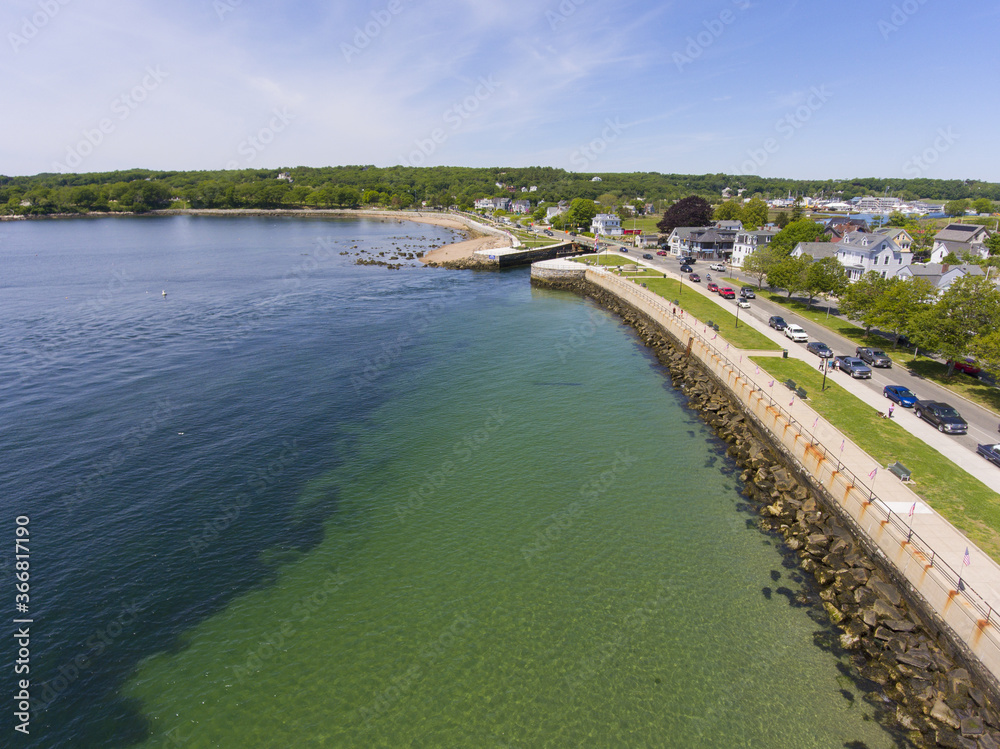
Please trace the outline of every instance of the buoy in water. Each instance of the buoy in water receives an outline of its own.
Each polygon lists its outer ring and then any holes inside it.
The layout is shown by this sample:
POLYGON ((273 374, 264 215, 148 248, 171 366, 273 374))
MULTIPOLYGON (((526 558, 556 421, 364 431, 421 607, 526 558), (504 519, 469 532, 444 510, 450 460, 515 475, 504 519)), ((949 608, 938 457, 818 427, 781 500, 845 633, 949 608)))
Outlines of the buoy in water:
POLYGON ((162 296, 165 297, 167 296, 167 293, 164 289, 162 292, 162 296))

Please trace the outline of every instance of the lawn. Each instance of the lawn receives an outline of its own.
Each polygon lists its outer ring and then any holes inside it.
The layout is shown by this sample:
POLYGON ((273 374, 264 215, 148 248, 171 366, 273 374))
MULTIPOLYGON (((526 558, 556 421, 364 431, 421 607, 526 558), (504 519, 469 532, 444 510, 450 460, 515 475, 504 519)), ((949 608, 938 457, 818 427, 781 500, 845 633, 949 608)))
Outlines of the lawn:
MULTIPOLYGON (((827 376, 826 391, 820 391, 824 375, 808 363, 799 360, 755 357, 754 361, 780 381, 792 379, 807 390, 809 405, 881 464, 888 465, 898 460, 914 471, 911 489, 995 559, 1000 561, 1000 495, 967 473, 955 464, 905 430, 894 420, 878 418, 872 408, 836 383, 837 374, 827 376)), ((917 418, 908 409, 896 408, 897 419, 917 418)))
POLYGON ((653 278, 645 282, 647 288, 670 301, 677 300, 683 309, 702 322, 711 321, 719 325, 719 334, 737 348, 753 350, 771 350, 778 351, 781 347, 745 323, 737 327, 737 318, 724 307, 696 292, 685 282, 673 279, 653 278))

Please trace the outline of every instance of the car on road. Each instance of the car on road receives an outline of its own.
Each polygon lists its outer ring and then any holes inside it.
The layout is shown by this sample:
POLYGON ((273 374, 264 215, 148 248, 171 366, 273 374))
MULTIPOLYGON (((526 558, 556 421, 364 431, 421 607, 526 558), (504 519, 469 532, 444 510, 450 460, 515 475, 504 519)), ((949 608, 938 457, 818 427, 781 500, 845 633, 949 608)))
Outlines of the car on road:
POLYGON ((740 296, 745 298, 752 299, 756 297, 755 292, 752 287, 745 286, 740 288, 740 296))
POLYGON ((870 379, 872 375, 872 370, 864 361, 856 357, 848 356, 835 357, 835 369, 839 369, 856 379, 870 379))
POLYGON ((735 290, 731 287, 720 287, 718 292, 721 297, 728 299, 734 299, 736 296, 735 290))
POLYGON ((688 277, 690 281, 695 282, 700 282, 701 280, 700 276, 696 273, 690 273, 688 277))
POLYGON ((694 257, 689 256, 686 256, 680 259, 681 264, 689 265, 693 265, 696 261, 694 257))
POLYGON ((808 351, 817 355, 822 359, 833 358, 833 352, 825 343, 817 341, 813 341, 808 343, 806 347, 808 351))
POLYGON ((719 289, 718 285, 714 282, 709 282, 707 285, 707 290, 711 292, 717 292, 719 289))
POLYGON ((965 360, 957 361, 948 360, 948 365, 953 365, 955 370, 962 372, 971 376, 978 376, 981 370, 970 358, 965 360))
POLYGON ((570 236, 577 236, 577 233, 572 231, 571 231, 567 233, 570 236))
POLYGON ((914 406, 914 413, 918 417, 937 427, 940 432, 951 434, 967 434, 968 424, 954 408, 947 403, 935 401, 924 401, 918 400, 914 406))
POLYGON ((710 269, 715 271, 724 272, 726 271, 726 265, 723 263, 715 263, 710 265, 710 269))
POLYGON ((996 465, 1000 467, 1000 444, 977 444, 977 453, 996 465))
POLYGON ((619 250, 619 251, 627 254, 629 252, 628 248, 624 247, 621 247, 617 249, 619 250))
POLYGON ((643 259, 651 260, 653 259, 653 255, 649 253, 644 253, 643 255, 643 259))
POLYGON ((667 256, 668 253, 664 250, 659 250, 656 254, 659 256, 667 256))
POLYGON ((808 341, 808 335, 804 329, 795 324, 786 324, 784 331, 786 337, 796 342, 800 342, 804 343, 808 341))
POLYGON ((686 264, 685 264, 680 267, 680 271, 683 273, 688 273, 692 272, 693 268, 690 266, 686 264))
POLYGON ((892 364, 888 356, 880 349, 868 347, 856 347, 856 356, 864 361, 871 366, 882 368, 891 368, 892 364))
POLYGON ((768 322, 769 326, 773 328, 778 331, 783 331, 787 327, 787 323, 779 316, 771 316, 768 322))
POLYGON ((903 407, 910 408, 917 402, 917 398, 907 387, 899 385, 888 385, 883 388, 883 395, 903 407))
POLYGON ((737 302, 737 306, 744 309, 750 309, 750 303, 744 298, 740 298, 737 302))
POLYGON ((544 230, 544 234, 551 237, 554 236, 553 232, 550 230, 544 230))

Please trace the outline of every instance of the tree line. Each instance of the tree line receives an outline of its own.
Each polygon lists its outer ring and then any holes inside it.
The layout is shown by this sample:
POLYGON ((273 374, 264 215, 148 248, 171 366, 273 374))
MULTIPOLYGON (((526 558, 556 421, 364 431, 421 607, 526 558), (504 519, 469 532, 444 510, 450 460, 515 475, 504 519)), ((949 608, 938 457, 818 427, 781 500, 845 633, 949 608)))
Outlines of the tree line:
POLYGON ((401 208, 418 206, 469 208, 478 198, 503 196, 527 198, 552 204, 577 198, 604 203, 610 194, 623 204, 653 203, 658 213, 685 196, 696 195, 717 204, 724 189, 764 198, 804 195, 835 197, 844 200, 863 195, 892 193, 905 199, 952 201, 1000 200, 1000 184, 970 180, 897 179, 799 180, 723 174, 687 175, 650 172, 593 174, 569 172, 549 167, 388 167, 350 166, 222 171, 159 171, 138 169, 86 174, 40 174, 32 176, 0 176, 0 213, 28 215, 98 211, 112 212, 157 210, 178 203, 197 208, 347 207, 367 205, 401 208))

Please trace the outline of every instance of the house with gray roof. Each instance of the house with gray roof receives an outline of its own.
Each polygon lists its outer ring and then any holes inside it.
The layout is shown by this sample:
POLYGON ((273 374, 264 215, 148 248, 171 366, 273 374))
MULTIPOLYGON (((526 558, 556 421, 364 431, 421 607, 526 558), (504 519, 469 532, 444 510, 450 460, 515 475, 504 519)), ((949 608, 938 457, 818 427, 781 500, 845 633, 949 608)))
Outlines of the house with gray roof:
POLYGON ((728 259, 732 253, 737 231, 733 229, 710 227, 677 227, 669 236, 667 242, 672 254, 679 256, 688 254, 703 259, 728 259))
POLYGON ((845 234, 840 242, 801 242, 791 251, 793 256, 811 255, 815 261, 825 257, 834 257, 845 267, 850 281, 856 281, 869 271, 877 271, 884 278, 891 278, 911 262, 913 253, 902 250, 890 237, 859 231, 845 234))
POLYGON ((902 278, 923 278, 929 282, 941 293, 951 286, 957 279, 966 276, 983 276, 985 272, 977 265, 953 265, 934 263, 926 264, 912 264, 900 269, 897 275, 902 278))
POLYGON ((912 236, 903 228, 899 227, 882 227, 872 232, 879 235, 887 236, 892 239, 903 251, 910 251, 912 246, 913 240, 912 236))
POLYGON ((988 257, 989 251, 984 244, 991 234, 984 226, 973 224, 952 223, 947 225, 936 234, 930 257, 931 263, 941 263, 950 252, 960 257, 968 253, 983 258, 988 257))
POLYGON ((733 247, 733 253, 730 261, 733 265, 741 267, 746 257, 754 253, 759 247, 763 247, 770 243, 770 242, 777 233, 777 230, 768 230, 749 231, 741 231, 736 234, 733 247))

